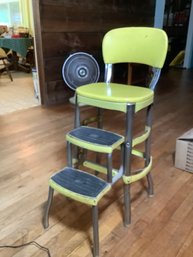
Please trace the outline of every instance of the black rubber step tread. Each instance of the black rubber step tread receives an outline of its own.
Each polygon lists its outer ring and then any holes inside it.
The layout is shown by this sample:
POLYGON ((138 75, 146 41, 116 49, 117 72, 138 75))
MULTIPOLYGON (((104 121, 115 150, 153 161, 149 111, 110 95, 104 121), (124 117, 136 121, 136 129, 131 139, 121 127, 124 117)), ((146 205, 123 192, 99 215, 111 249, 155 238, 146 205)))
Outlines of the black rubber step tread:
POLYGON ((69 167, 68 166, 51 177, 52 182, 53 181, 60 186, 73 192, 82 195, 90 197, 96 197, 107 187, 109 187, 109 184, 101 179, 93 175, 86 172, 69 167))
POLYGON ((83 141, 88 142, 94 144, 109 146, 113 145, 114 144, 118 141, 124 138, 122 136, 115 133, 104 130, 97 128, 82 126, 81 126, 69 132, 68 134, 83 141))

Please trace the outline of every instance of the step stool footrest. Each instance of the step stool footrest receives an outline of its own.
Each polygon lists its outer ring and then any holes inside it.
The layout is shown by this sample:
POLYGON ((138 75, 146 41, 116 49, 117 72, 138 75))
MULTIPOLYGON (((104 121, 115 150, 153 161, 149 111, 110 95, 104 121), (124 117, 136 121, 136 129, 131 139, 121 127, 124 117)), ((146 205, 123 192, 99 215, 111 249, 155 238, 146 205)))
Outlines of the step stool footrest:
POLYGON ((80 127, 76 128, 69 132, 66 137, 67 141, 71 142, 71 143, 84 148, 90 150, 107 153, 110 153, 124 142, 124 137, 118 134, 98 128, 83 126, 80 127))
POLYGON ((93 175, 83 171, 70 167, 65 167, 64 169, 56 173, 50 178, 49 183, 50 187, 54 188, 53 189, 67 197, 89 205, 97 205, 98 201, 110 190, 111 186, 110 184, 103 180, 93 175))

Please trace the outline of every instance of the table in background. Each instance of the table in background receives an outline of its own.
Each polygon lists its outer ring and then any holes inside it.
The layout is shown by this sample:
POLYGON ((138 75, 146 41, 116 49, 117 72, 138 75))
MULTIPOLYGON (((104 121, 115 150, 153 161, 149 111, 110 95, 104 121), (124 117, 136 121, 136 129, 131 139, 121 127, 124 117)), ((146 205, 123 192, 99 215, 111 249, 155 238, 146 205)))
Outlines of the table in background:
POLYGON ((12 57, 10 61, 11 61, 15 70, 22 70, 28 72, 29 72, 29 67, 26 67, 18 62, 19 59, 18 54, 23 58, 26 58, 26 53, 27 55, 28 50, 32 45, 33 47, 33 38, 0 38, 0 47, 6 50, 12 50, 12 57))

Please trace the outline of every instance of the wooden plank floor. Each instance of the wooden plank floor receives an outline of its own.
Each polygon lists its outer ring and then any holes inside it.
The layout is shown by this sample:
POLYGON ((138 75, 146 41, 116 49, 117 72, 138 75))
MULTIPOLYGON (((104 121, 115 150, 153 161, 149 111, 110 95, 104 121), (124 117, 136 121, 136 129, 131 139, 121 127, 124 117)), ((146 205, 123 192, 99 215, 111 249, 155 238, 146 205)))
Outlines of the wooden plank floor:
MULTIPOLYGON (((42 225, 42 218, 48 190, 47 182, 50 175, 66 165, 66 150, 65 135, 73 126, 74 107, 69 104, 47 108, 37 107, 0 117, 0 232, 0 245, 17 245, 29 242, 33 240, 49 249, 52 257, 88 257, 92 255, 90 246, 92 242, 91 211, 89 207, 64 198, 60 194, 55 194, 50 216, 50 227, 45 231, 42 225)), ((156 92, 154 111, 154 121, 152 143, 152 149, 154 160, 152 170, 155 188, 155 194, 154 198, 148 198, 144 188, 145 182, 132 184, 132 223, 127 229, 123 225, 123 212, 122 207, 123 200, 122 181, 118 182, 108 196, 100 201, 100 247, 101 257, 193 257, 193 174, 176 169, 173 162, 176 138, 186 131, 193 127, 193 71, 176 69, 163 74, 156 92)), ((0 257, 44 257, 48 254, 33 246, 13 249, 5 248, 0 248, 0 257)), ((122 123, 117 121, 121 117, 120 113, 114 116, 111 112, 105 112, 106 127, 123 132, 122 123)), ((137 115, 135 128, 137 132, 141 124, 141 116, 137 115)))

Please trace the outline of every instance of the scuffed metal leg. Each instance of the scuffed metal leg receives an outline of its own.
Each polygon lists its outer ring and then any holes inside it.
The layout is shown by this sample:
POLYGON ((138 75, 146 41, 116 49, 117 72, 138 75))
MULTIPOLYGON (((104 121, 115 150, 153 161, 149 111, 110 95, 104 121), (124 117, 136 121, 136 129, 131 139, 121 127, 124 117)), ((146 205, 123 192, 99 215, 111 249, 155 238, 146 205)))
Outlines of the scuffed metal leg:
POLYGON ((99 237, 98 222, 98 206, 92 206, 92 215, 93 231, 93 257, 99 257, 99 237))
POLYGON ((153 180, 150 172, 147 176, 148 186, 148 195, 149 197, 153 197, 154 195, 154 191, 153 180))
POLYGON ((124 187, 124 200, 125 204, 124 219, 124 224, 127 228, 128 226, 131 222, 131 206, 130 191, 130 185, 125 184, 124 187))
MULTIPOLYGON (((145 166, 147 167, 150 161, 151 153, 151 131, 150 134, 148 138, 145 143, 145 166)), ((150 173, 148 173, 147 177, 148 187, 147 192, 148 190, 148 194, 151 198, 154 194, 153 181, 152 177, 150 173)), ((151 128, 152 130, 152 113, 153 105, 150 105, 147 109, 147 116, 146 120, 147 126, 151 128)))
POLYGON ((109 153, 107 156, 107 181, 110 183, 112 183, 112 153, 109 153))
POLYGON ((75 116, 74 127, 76 128, 80 126, 80 118, 81 120, 80 115, 80 107, 79 107, 77 95, 75 95, 75 116))
POLYGON ((43 225, 45 229, 49 227, 49 212, 50 208, 53 198, 54 189, 50 187, 49 186, 49 190, 47 203, 44 216, 43 221, 43 225))
MULTIPOLYGON (((127 106, 126 121, 126 130, 124 148, 124 156, 123 163, 124 175, 129 176, 130 176, 131 172, 131 165, 132 147, 133 127, 133 122, 135 107, 136 106, 132 104, 127 106)), ((124 218, 124 222, 125 226, 128 226, 131 222, 131 207, 130 186, 129 184, 125 184, 124 187, 124 199, 125 207, 124 218)))
POLYGON ((72 167, 72 147, 71 143, 67 141, 67 163, 68 167, 72 167))

